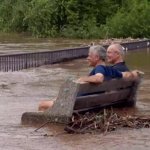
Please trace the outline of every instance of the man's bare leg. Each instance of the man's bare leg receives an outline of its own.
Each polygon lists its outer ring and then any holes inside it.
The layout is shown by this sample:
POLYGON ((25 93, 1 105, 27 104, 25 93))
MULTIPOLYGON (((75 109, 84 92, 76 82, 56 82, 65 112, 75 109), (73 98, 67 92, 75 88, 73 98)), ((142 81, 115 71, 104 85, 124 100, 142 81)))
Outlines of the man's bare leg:
POLYGON ((40 102, 38 109, 39 111, 43 111, 47 110, 47 109, 52 107, 54 103, 55 98, 54 100, 44 101, 40 102))

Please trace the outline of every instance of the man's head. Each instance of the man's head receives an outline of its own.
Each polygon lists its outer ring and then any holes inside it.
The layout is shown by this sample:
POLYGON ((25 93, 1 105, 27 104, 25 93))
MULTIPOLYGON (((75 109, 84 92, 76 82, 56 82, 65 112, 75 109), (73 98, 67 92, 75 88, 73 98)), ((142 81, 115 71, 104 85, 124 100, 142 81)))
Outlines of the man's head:
POLYGON ((124 51, 123 47, 119 44, 111 44, 107 49, 107 62, 113 64, 120 63, 118 62, 123 62, 124 60, 124 51))
POLYGON ((96 46, 92 46, 90 47, 87 59, 89 63, 89 66, 93 66, 94 67, 99 64, 103 62, 105 62, 106 58, 106 49, 103 47, 99 45, 94 45, 96 46))

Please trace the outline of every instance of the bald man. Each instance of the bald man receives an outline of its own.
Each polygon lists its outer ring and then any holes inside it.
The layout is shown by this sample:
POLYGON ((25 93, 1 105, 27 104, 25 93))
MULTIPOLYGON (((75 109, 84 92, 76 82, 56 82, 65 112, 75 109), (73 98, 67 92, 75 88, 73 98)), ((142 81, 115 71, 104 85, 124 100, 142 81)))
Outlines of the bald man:
POLYGON ((115 69, 116 69, 121 72, 129 71, 129 70, 125 63, 124 58, 124 51, 123 47, 119 44, 111 44, 107 49, 107 62, 113 65, 111 66, 115 69))

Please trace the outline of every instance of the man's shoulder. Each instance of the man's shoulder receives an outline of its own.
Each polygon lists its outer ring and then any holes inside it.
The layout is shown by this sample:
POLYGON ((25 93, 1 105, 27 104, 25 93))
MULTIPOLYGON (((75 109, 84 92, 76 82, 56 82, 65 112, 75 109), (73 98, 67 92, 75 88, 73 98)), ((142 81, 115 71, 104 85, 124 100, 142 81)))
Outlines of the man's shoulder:
POLYGON ((125 62, 121 62, 117 63, 114 65, 112 67, 117 70, 122 72, 129 71, 128 67, 127 67, 125 62))
POLYGON ((104 75, 105 73, 105 66, 103 65, 97 65, 92 71, 90 74, 94 75, 98 73, 100 73, 104 75))

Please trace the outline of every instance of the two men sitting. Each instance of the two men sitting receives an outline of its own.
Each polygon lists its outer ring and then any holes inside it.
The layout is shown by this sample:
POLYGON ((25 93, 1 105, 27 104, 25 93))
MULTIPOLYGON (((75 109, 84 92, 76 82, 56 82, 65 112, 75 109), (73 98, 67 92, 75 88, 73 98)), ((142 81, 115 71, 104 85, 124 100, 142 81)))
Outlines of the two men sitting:
MULTIPOLYGON (((102 83, 105 80, 109 80, 115 78, 119 78, 130 79, 134 79, 138 77, 138 75, 137 71, 135 71, 129 72, 128 69, 125 64, 123 57, 124 54, 122 46, 118 44, 113 44, 108 47, 107 52, 105 48, 99 45, 90 47, 87 59, 89 66, 93 67, 93 69, 89 74, 88 76, 82 77, 77 80, 77 82, 86 82, 98 84, 102 83), (106 54, 107 56, 108 62, 114 64, 111 66, 106 66, 105 62, 106 60, 106 54)), ((42 101, 39 105, 39 111, 43 111, 53 106, 54 102, 55 101, 42 101)))

